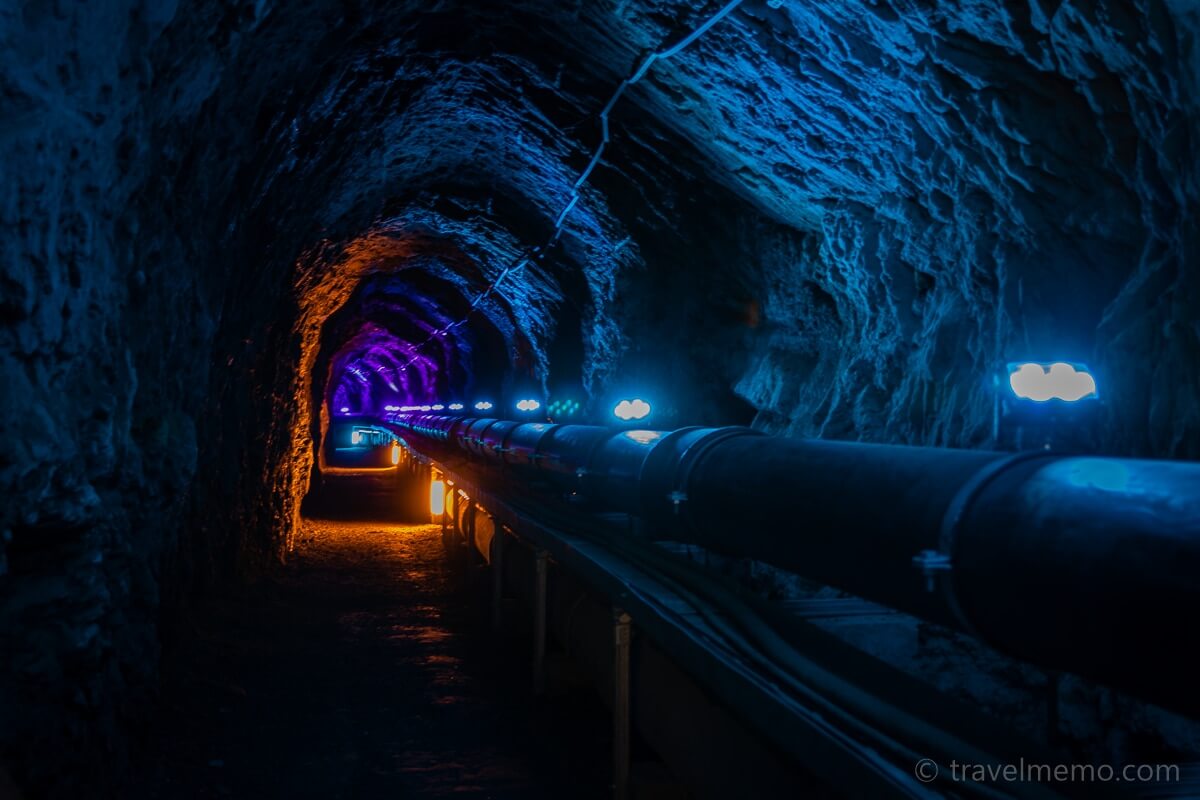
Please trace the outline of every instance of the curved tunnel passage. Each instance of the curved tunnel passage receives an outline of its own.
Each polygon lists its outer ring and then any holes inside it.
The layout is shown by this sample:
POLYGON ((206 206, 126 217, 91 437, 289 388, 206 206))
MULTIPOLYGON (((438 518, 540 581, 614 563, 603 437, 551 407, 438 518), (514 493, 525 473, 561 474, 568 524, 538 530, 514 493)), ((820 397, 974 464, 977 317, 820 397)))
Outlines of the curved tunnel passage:
MULTIPOLYGON (((529 343, 519 339, 510 313, 493 322, 484 312, 472 314, 471 302, 451 283, 415 266, 396 272, 373 276, 360 283, 346 303, 324 322, 321 345, 314 367, 312 407, 323 409, 325 421, 343 416, 378 417, 402 407, 455 403, 476 395, 500 397, 502 388, 515 383, 515 375, 532 373, 529 343)), ((313 441, 322 440, 319 431, 313 441)))
MULTIPOLYGON (((120 769, 130 730, 153 704, 161 646, 171 647, 196 601, 274 572, 299 545, 302 497, 320 480, 328 432, 339 414, 373 416, 391 406, 492 402, 507 412, 524 396, 579 411, 567 421, 611 424, 619 399, 651 400, 654 427, 747 424, 770 433, 893 444, 1003 449, 1040 447, 1044 431, 1012 416, 1004 379, 1008 362, 1087 362, 1102 390, 1085 419, 1059 407, 1050 423, 1065 445, 1101 454, 1200 458, 1200 273, 1195 268, 1200 14, 1180 0, 1067 0, 1061 3, 884 2, 462 2, 370 4, 338 0, 166 3, 113 0, 97 4, 29 3, 0 16, 0 137, 3 358, 0 554, 6 670, 0 694, 12 717, 2 736, 5 770, 19 783, 70 796, 89 775, 120 769), (62 769, 43 755, 47 741, 70 755, 62 769)), ((1109 725, 1154 752, 1182 750, 1193 729, 1136 706, 1117 726, 1117 711, 1070 721, 1084 741, 1109 725)), ((920 652, 934 674, 962 657, 935 645, 920 652)))

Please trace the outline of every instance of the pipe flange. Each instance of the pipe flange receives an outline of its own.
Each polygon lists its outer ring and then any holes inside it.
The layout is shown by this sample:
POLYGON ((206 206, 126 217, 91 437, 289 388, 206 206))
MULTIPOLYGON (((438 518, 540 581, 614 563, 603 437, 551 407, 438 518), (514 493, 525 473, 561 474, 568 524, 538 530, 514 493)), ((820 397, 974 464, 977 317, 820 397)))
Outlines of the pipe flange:
POLYGON ((939 583, 944 602, 962 629, 982 640, 987 641, 974 627, 960 605, 955 585, 954 557, 960 526, 971 506, 982 492, 999 476, 1013 467, 1037 460, 1062 458, 1064 454, 1044 451, 1024 451, 990 462, 975 472, 959 489, 947 507, 939 531, 938 547, 936 551, 924 551, 913 558, 913 564, 925 572, 928 584, 939 583), (933 563, 939 564, 932 572, 926 572, 926 566, 933 563), (924 554, 932 554, 933 558, 926 558, 924 554), (938 575, 942 575, 942 580, 936 581, 938 575))
POLYGON ((690 528, 687 509, 684 504, 688 497, 687 489, 693 470, 707 452, 717 445, 730 439, 748 435, 757 436, 766 436, 763 432, 746 427, 727 427, 716 429, 693 442, 678 456, 675 487, 667 496, 674 506, 675 514, 680 517, 686 528, 690 528))

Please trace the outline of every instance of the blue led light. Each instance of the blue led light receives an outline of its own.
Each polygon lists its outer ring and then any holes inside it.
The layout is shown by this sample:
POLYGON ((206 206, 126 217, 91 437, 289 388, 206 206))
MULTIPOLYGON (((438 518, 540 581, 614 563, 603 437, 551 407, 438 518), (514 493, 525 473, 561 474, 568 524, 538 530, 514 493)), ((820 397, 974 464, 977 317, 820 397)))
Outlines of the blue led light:
POLYGON ((1071 402, 1098 397, 1096 382, 1085 365, 1060 362, 1046 364, 1034 362, 1021 363, 1010 363, 1008 367, 1010 388, 1018 398, 1039 402, 1044 402, 1054 399, 1071 402))
POLYGON ((624 421, 639 420, 646 418, 651 412, 651 405, 647 402, 639 398, 632 398, 634 399, 622 400, 615 406, 613 412, 616 417, 624 421))
POLYGON ((565 398, 562 398, 552 401, 547 408, 548 414, 554 417, 567 417, 576 415, 581 409, 580 403, 574 400, 565 398))

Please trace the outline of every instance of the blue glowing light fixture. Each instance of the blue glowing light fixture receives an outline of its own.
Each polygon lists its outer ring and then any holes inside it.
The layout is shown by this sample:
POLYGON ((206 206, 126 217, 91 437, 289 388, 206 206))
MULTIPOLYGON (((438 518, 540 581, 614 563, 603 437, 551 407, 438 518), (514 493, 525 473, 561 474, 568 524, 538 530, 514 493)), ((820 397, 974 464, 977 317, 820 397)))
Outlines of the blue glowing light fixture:
POLYGON ((571 399, 559 399, 550 403, 547 410, 550 415, 555 417, 566 416, 573 416, 579 412, 581 407, 579 402, 571 399))
POLYGON ((485 411, 489 410, 494 407, 492 402, 486 401, 479 401, 474 404, 474 409, 481 411, 485 411))
POLYGON ((647 402, 639 398, 620 400, 614 408, 613 413, 617 418, 623 421, 639 420, 646 418, 651 412, 651 405, 647 402))
POLYGON ((530 412, 535 411, 541 407, 541 403, 535 399, 530 398, 519 400, 516 404, 517 411, 530 412))
POLYGON ((1053 399, 1068 402, 1098 398, 1096 382, 1087 367, 1083 364, 1062 362, 1047 363, 1029 362, 1013 362, 1008 365, 1009 384, 1014 394, 1019 398, 1039 402, 1045 402, 1053 399))

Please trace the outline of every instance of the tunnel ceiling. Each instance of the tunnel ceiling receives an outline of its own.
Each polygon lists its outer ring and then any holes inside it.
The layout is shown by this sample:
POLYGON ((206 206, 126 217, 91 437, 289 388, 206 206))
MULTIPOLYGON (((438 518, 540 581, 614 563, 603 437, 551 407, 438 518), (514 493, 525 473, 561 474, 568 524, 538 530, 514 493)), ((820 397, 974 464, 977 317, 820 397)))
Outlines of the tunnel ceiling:
MULTIPOLYGON (((363 276, 418 268, 442 281, 412 324, 419 327, 488 291, 479 318, 506 340, 510 374, 543 385, 556 379, 550 353, 561 338, 580 363, 560 366, 566 382, 595 397, 665 369, 692 417, 715 422, 747 404, 762 427, 799 433, 950 444, 980 444, 989 437, 990 375, 1011 356, 1088 360, 1129 386, 1195 387, 1195 325, 1172 312, 1196 299, 1181 256, 1193 244, 1195 11, 1162 2, 1021 3, 992 8, 964 2, 770 3, 747 1, 686 50, 655 65, 612 112, 613 141, 554 246, 527 269, 504 271, 547 240, 599 138, 598 112, 646 54, 681 39, 721 7, 702 3, 333 3, 111 4, 86 12, 31 3, 12 21, 5 91, 17 197, 39 195, 10 245, 23 259, 8 284, 6 305, 18 323, 10 351, 24 357, 71 339, 77 326, 48 317, 86 316, 88 304, 128 306, 151 319, 160 301, 188 302, 178 335, 196 339, 195 378, 207 388, 206 341, 237 354, 236 339, 260 347, 273 326, 309 333, 345 303, 363 276), (70 198, 81 216, 57 215, 52 197, 70 198)), ((1195 412, 1178 391, 1110 393, 1114 449, 1195 453, 1195 412)), ((377 319, 377 353, 408 340, 377 319)), ((471 320, 450 345, 469 348, 471 320)), ((303 341, 306 365, 323 343, 303 341)), ((458 381, 471 379, 474 365, 457 365, 458 381)))
MULTIPOLYGON (((568 221, 560 246, 529 270, 504 271, 546 238, 598 138, 597 111, 645 53, 677 40, 709 17, 717 5, 462 4, 391 9, 312 5, 303 16, 323 23, 299 32, 270 7, 216 22, 228 61, 200 113, 222 136, 186 146, 201 182, 215 161, 238 165, 228 190, 242 220, 263 220, 285 265, 315 231, 342 249, 388 232, 461 252, 445 271, 464 296, 473 299, 504 275, 488 302, 531 346, 528 377, 544 382, 563 303, 580 319, 583 387, 600 394, 615 371, 645 372, 645 362, 678 360, 679 334, 718 316, 714 352, 688 353, 683 362, 718 368, 684 367, 674 383, 728 411, 720 389, 730 387, 760 412, 760 424, 793 432, 951 443, 979 443, 988 436, 989 375, 1011 356, 1112 360, 1112 374, 1155 381, 1146 336, 1169 350, 1195 344, 1195 329, 1175 335, 1145 320, 1195 296, 1174 258, 1194 234, 1187 211, 1192 182, 1177 175, 1190 143, 1186 26, 1195 21, 1169 6, 1116 4, 982 10, 971 4, 747 4, 686 51, 658 65, 613 113, 614 145, 568 221), (739 332, 730 299, 750 305, 767 325, 739 332)), ((1126 425, 1120 446, 1179 450, 1180 430, 1156 432, 1146 417, 1175 415, 1179 400, 1113 394, 1109 401, 1126 425)), ((264 230, 243 224, 224 234, 239 250, 257 254, 264 230)), ((329 281, 326 259, 299 266, 329 281)))
MULTIPOLYGON (((288 531, 311 467, 322 404, 356 393, 360 403, 529 388, 578 396, 599 411, 622 393, 646 394, 675 411, 660 424, 749 422, 771 432, 970 447, 992 443, 996 373, 1008 359, 1089 361, 1103 385, 1101 451, 1200 457, 1200 286, 1196 216, 1200 12, 1188 0, 856 1, 747 0, 678 55, 658 62, 613 107, 610 143, 551 248, 545 246, 600 138, 599 112, 648 54, 680 41, 722 6, 693 0, 539 0, 369 3, 358 0, 111 2, 26 2, 0 12, 0 99, 2 402, 3 573, 70 561, 74 577, 52 590, 83 608, 113 608, 136 593, 147 626, 160 590, 159 555, 175 553, 170 569, 198 581, 231 560, 277 557, 288 531)), ((147 627, 78 625, 63 631, 64 649, 137 651, 147 627)))

